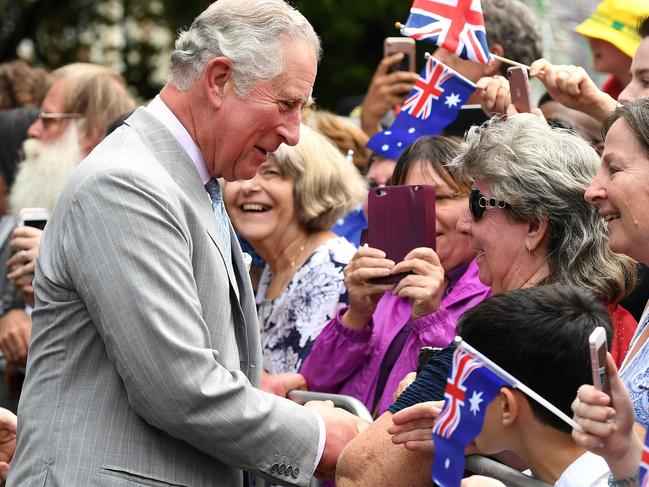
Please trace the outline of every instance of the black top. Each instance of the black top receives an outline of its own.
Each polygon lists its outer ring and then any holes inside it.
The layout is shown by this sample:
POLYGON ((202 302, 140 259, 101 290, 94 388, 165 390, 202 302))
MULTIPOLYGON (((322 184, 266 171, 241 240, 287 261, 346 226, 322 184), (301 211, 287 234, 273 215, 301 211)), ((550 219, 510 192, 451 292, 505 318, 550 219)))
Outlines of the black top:
POLYGON ((411 406, 422 402, 444 400, 444 391, 449 373, 452 367, 453 354, 456 348, 455 343, 451 341, 451 344, 434 356, 425 366, 414 382, 406 389, 388 409, 392 414, 411 406))

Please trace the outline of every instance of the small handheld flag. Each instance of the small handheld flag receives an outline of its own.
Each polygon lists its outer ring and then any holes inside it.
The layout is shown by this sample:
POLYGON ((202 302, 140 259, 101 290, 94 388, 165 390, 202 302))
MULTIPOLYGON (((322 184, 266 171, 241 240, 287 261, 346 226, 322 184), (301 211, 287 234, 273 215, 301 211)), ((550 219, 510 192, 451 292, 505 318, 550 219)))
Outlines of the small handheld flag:
POLYGON ((396 160, 403 151, 422 135, 437 135, 456 118, 461 107, 476 89, 475 84, 431 56, 429 56, 425 67, 412 90, 407 97, 392 125, 389 129, 376 134, 369 140, 367 147, 375 152, 388 158, 396 160))
POLYGON ((470 353, 458 347, 454 353, 452 369, 445 390, 445 404, 433 427, 433 436, 435 447, 435 455, 431 479, 442 487, 456 487, 460 485, 463 476, 465 464, 465 448, 481 431, 487 406, 497 395, 501 387, 511 385, 490 370, 470 353))
POLYGON ((402 34, 418 40, 428 40, 460 57, 484 64, 492 64, 492 60, 489 51, 480 0, 414 0, 408 20, 401 30, 402 34))

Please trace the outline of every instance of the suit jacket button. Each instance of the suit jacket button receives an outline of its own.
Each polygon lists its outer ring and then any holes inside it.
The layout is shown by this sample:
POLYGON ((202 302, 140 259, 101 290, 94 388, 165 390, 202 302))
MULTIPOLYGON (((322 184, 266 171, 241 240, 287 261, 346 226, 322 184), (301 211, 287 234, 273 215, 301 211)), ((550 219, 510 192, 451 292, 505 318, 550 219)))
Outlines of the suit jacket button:
POLYGON ((277 470, 278 473, 280 474, 284 474, 286 469, 286 467, 284 463, 283 463, 281 464, 280 464, 277 470))
POLYGON ((292 473, 292 477, 296 479, 298 478, 300 470, 299 467, 294 467, 292 473))

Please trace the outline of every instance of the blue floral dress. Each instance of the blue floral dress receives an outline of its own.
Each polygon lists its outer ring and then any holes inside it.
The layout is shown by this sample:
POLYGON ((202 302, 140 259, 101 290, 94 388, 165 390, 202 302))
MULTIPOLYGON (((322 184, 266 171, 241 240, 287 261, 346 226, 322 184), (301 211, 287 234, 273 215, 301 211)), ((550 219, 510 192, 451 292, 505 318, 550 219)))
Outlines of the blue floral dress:
POLYGON ((261 276, 256 299, 261 330, 264 369, 271 373, 297 372, 302 362, 311 350, 313 343, 323 328, 335 315, 340 308, 349 302, 344 282, 343 269, 351 259, 357 249, 343 237, 334 237, 318 247, 295 274, 282 295, 275 299, 265 299, 266 292, 271 280, 272 274, 270 267, 266 266, 261 276))
MULTIPOLYGON (((635 412, 636 422, 640 424, 645 428, 649 428, 649 340, 647 340, 637 352, 630 361, 628 358, 623 363, 620 375, 630 394, 635 412)), ((637 341, 649 324, 649 311, 646 311, 643 315, 637 328, 629 348, 629 353, 635 348, 637 341)))

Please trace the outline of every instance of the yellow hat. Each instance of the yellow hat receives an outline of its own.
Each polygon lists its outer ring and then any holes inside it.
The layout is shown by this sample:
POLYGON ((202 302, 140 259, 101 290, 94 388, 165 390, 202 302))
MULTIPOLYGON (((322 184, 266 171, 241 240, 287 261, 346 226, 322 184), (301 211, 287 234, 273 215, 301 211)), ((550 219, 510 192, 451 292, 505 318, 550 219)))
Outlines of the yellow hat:
POLYGON ((640 20, 649 15, 649 0, 603 0, 597 7, 595 12, 586 20, 576 27, 575 31, 584 36, 603 40, 612 44, 630 57, 634 54, 641 41, 637 28, 640 20))

